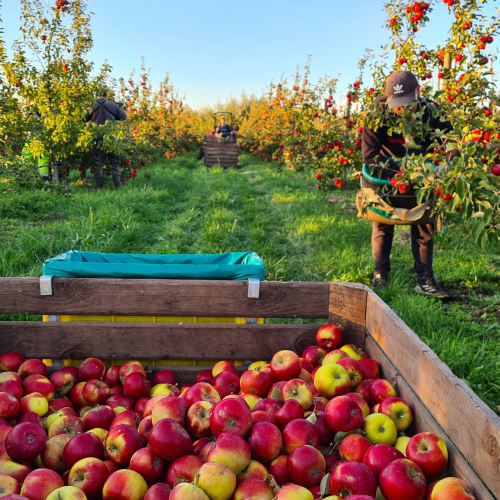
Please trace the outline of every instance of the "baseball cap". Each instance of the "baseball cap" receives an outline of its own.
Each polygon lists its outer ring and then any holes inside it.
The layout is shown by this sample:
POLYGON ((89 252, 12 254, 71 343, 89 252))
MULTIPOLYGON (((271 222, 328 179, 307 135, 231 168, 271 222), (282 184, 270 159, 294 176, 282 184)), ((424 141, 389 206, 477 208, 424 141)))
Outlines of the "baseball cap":
POLYGON ((385 95, 388 95, 388 105, 389 109, 410 104, 417 99, 417 90, 420 84, 414 74, 409 71, 396 71, 389 76, 386 83, 385 95))

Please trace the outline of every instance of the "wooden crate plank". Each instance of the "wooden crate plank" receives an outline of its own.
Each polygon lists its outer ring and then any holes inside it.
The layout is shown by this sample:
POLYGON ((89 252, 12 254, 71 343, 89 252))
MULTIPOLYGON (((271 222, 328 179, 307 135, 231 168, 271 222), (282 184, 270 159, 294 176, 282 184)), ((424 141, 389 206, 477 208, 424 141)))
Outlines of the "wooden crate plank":
POLYGON ((170 359, 187 360, 220 359, 237 360, 270 360, 276 352, 284 349, 296 351, 300 355, 306 347, 314 344, 318 325, 294 325, 272 324, 267 325, 247 324, 160 323, 48 322, 17 322, 0 322, 0 352, 18 351, 28 358, 84 358, 92 356, 109 359, 153 359, 166 360, 170 359))
POLYGON ((352 283, 330 283, 329 310, 329 322, 340 325, 343 329, 345 343, 353 343, 362 349, 364 345, 365 333, 366 302, 367 294, 366 288, 364 285, 352 283))
POLYGON ((474 488, 474 492, 477 499, 488 500, 495 500, 484 484, 476 473, 428 410, 381 349, 372 337, 368 335, 365 342, 365 349, 370 358, 374 359, 380 364, 382 377, 389 381, 395 386, 398 396, 404 399, 411 405, 414 410, 414 420, 412 426, 407 430, 407 435, 413 435, 422 432, 433 432, 439 435, 444 439, 449 453, 448 472, 450 476, 457 477, 466 481, 474 488))
POLYGON ((368 295, 366 327, 369 332, 409 385, 432 414, 451 440, 471 464, 488 488, 500 498, 500 419, 469 387, 453 374, 446 364, 441 361, 437 356, 377 295, 370 291, 368 295))
POLYGON ((260 282, 260 299, 248 298, 248 281, 166 280, 98 279, 83 279, 59 278, 53 279, 53 296, 40 296, 39 278, 0 278, 0 314, 25 313, 33 314, 142 315, 173 316, 298 318, 328 318, 329 283, 283 282, 260 282))

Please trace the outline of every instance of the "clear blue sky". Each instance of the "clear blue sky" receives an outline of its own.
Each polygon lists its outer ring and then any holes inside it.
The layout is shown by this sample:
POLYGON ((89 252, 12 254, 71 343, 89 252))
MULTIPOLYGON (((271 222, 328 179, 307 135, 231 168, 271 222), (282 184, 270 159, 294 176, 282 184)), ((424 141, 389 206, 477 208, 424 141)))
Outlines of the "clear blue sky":
MULTIPOLYGON (((308 54, 312 55, 312 80, 327 75, 333 77, 342 74, 338 90, 343 93, 349 82, 353 82, 358 74, 357 63, 367 47, 380 52, 380 46, 388 43, 388 30, 382 27, 385 17, 382 0, 314 0, 309 2, 293 0, 89 0, 88 4, 91 12, 94 47, 91 58, 98 67, 106 58, 113 67, 113 76, 128 76, 133 68, 140 68, 141 56, 145 56, 147 68, 151 68, 151 76, 154 82, 160 82, 168 71, 174 85, 192 106, 215 103, 231 96, 239 96, 243 90, 260 95, 272 79, 279 80, 281 75, 292 76, 297 66, 305 64, 308 54)), ((434 0, 436 7, 432 23, 423 31, 422 39, 430 48, 444 39, 451 22, 446 6, 439 0, 434 0)), ((18 34, 20 11, 20 0, 3 0, 0 14, 5 32, 4 39, 9 47, 18 34)), ((494 14, 496 2, 491 0, 484 13, 494 14)), ((500 46, 497 39, 491 48, 500 46)))

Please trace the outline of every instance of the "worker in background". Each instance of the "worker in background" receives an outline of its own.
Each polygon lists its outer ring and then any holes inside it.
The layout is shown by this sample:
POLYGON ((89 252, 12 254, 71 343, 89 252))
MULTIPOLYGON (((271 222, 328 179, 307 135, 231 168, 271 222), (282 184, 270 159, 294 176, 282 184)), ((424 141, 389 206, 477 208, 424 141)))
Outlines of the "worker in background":
POLYGON ((236 133, 230 125, 226 123, 226 118, 222 115, 220 125, 217 126, 215 130, 217 138, 219 138, 227 139, 234 135, 234 139, 236 139, 236 133))
POLYGON ((35 158, 29 150, 27 145, 25 145, 22 150, 22 154, 23 160, 27 163, 35 163, 38 169, 41 178, 45 182, 50 180, 50 173, 49 169, 50 163, 50 157, 46 156, 35 158))

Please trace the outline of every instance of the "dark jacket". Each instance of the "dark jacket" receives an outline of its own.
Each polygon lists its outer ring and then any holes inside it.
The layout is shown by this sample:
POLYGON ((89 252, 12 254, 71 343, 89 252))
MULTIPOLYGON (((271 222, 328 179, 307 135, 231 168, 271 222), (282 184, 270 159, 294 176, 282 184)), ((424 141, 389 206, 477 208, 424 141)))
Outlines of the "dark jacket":
MULTIPOLYGON (((425 107, 422 119, 425 123, 429 123, 431 128, 431 132, 422 138, 416 138, 415 141, 419 147, 417 148, 407 148, 405 139, 403 135, 394 133, 390 137, 388 134, 388 126, 384 125, 380 127, 375 131, 364 125, 362 136, 362 151, 364 164, 368 166, 375 165, 381 162, 385 162, 390 158, 401 158, 408 154, 429 154, 432 145, 435 141, 435 137, 432 131, 438 130, 449 132, 454 128, 449 120, 441 121, 440 117, 434 118, 429 107, 426 103, 433 103, 440 109, 439 105, 433 101, 427 100, 420 98, 420 105, 425 107)), ((382 96, 375 101, 375 106, 387 102, 387 96, 382 96)), ((458 150, 452 150, 448 156, 448 161, 459 154, 458 150)), ((383 177, 392 177, 394 172, 384 172, 383 177)), ((400 167, 395 167, 397 171, 400 167)))
POLYGON ((106 98, 102 97, 97 99, 91 110, 87 115, 85 121, 92 121, 96 125, 104 125, 108 120, 113 122, 127 119, 127 115, 124 110, 114 103, 106 100, 106 98))
POLYGON ((217 134, 221 134, 223 133, 228 134, 232 132, 233 130, 231 126, 230 125, 226 123, 225 125, 218 125, 216 128, 216 132, 217 134))

